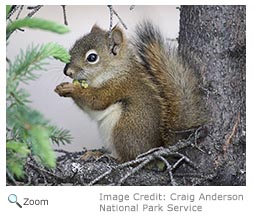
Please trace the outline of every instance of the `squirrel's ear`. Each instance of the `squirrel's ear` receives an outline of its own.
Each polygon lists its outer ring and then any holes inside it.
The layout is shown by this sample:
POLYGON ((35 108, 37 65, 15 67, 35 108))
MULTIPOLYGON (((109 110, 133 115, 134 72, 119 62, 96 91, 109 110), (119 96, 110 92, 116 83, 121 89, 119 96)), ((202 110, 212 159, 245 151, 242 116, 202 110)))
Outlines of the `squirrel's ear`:
POLYGON ((93 33, 100 32, 103 30, 96 24, 94 24, 90 32, 93 33))
POLYGON ((117 55, 122 47, 123 44, 125 39, 124 40, 124 35, 122 30, 116 25, 112 30, 111 35, 111 52, 115 55, 117 55))

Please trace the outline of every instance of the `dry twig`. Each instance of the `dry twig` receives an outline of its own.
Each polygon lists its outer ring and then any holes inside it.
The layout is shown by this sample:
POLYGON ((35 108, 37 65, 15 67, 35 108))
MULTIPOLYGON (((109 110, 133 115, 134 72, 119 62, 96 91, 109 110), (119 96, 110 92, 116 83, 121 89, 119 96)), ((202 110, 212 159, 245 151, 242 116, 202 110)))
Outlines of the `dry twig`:
POLYGON ((113 172, 113 171, 117 170, 131 166, 133 166, 137 164, 137 166, 131 169, 118 181, 117 185, 121 185, 131 176, 155 160, 160 160, 164 162, 166 166, 166 171, 168 172, 170 179, 172 185, 177 185, 173 176, 173 175, 172 171, 177 168, 179 164, 180 164, 184 161, 192 166, 197 169, 195 165, 189 158, 182 154, 178 152, 179 150, 184 148, 187 147, 192 144, 190 140, 183 140, 185 141, 180 141, 174 145, 167 148, 161 147, 152 149, 138 156, 135 160, 129 161, 125 163, 119 165, 114 168, 111 168, 98 177, 92 181, 87 185, 93 185, 95 184, 113 172), (165 159, 170 157, 179 157, 179 158, 175 163, 171 165, 167 159, 165 159))

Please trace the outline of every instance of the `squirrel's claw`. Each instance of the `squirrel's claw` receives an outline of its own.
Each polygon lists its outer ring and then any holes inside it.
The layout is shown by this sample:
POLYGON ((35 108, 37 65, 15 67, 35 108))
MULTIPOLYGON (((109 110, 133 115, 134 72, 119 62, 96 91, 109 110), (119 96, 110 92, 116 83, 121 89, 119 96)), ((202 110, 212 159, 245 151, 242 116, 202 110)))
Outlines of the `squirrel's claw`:
POLYGON ((65 97, 71 97, 74 91, 74 85, 71 83, 66 82, 59 84, 55 89, 54 91, 60 96, 65 97))

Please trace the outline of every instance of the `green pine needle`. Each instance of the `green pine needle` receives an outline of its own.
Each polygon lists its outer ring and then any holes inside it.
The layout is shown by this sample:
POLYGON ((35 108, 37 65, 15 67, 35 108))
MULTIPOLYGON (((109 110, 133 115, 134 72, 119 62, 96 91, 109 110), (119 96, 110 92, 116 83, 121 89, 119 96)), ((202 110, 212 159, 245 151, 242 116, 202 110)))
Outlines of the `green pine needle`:
POLYGON ((13 63, 10 62, 9 67, 7 70, 7 80, 11 81, 15 80, 19 80, 23 82, 27 82, 29 80, 33 80, 37 78, 38 76, 32 72, 35 70, 43 70, 43 65, 45 65, 44 61, 46 58, 53 57, 67 64, 70 60, 70 56, 68 52, 65 48, 60 45, 56 43, 48 43, 40 46, 29 46, 26 50, 26 51, 21 50, 19 55, 17 56, 16 57, 13 63))
POLYGON ((44 57, 49 57, 51 56, 65 63, 71 62, 70 61, 70 56, 68 52, 65 48, 60 45, 56 43, 47 43, 41 47, 41 54, 44 54, 44 57))
POLYGON ((41 126, 33 126, 29 131, 30 139, 31 137, 32 150, 35 155, 41 160, 42 164, 48 167, 53 168, 56 166, 56 156, 51 146, 51 144, 49 138, 49 133, 47 129, 41 126))
POLYGON ((11 5, 6 5, 6 18, 7 18, 9 13, 11 9, 11 5))
POLYGON ((50 137, 53 143, 57 144, 59 146, 61 144, 65 145, 66 144, 70 144, 73 138, 72 137, 69 131, 65 129, 59 128, 55 126, 51 126, 50 129, 50 137))
POLYGON ((7 149, 11 150, 11 151, 19 153, 19 155, 24 156, 22 157, 26 157, 29 153, 29 149, 27 148, 28 146, 24 143, 19 142, 15 141, 11 140, 13 141, 8 141, 6 144, 7 149))
POLYGON ((22 28, 28 28, 45 30, 53 32, 60 34, 66 33, 70 31, 69 28, 64 25, 56 23, 56 22, 46 20, 38 18, 33 18, 27 17, 25 18, 16 20, 9 24, 6 29, 6 34, 7 40, 11 34, 16 30, 22 28))
MULTIPOLYGON (((31 109, 29 104, 30 100, 29 95, 25 90, 20 87, 21 82, 26 83, 29 81, 39 78, 35 71, 40 70, 45 70, 46 63, 45 59, 50 58, 54 58, 62 62, 67 63, 70 61, 70 56, 66 49, 57 43, 50 42, 46 44, 34 46, 30 46, 25 50, 21 50, 14 60, 6 59, 8 60, 7 65, 6 108, 7 106, 6 113, 7 120, 6 127, 7 131, 6 136, 6 167, 10 177, 17 178, 23 178, 25 173, 24 168, 28 154, 31 154, 33 157, 41 162, 44 167, 54 168, 56 165, 56 156, 51 146, 53 142, 58 145, 70 143, 72 138, 69 131, 51 125, 49 121, 45 119, 43 115, 38 111, 31 109)), ((66 26, 50 21, 37 18, 24 18, 10 22, 7 20, 8 24, 6 30, 6 39, 8 39, 15 30, 22 28, 40 29, 62 34, 68 32, 69 30, 66 26)), ((6 6, 6 17, 10 12, 12 6, 6 6)))
POLYGON ((27 144, 11 140, 13 141, 9 141, 6 143, 7 153, 7 158, 6 156, 7 162, 7 166, 10 172, 18 178, 22 178, 24 173, 23 170, 23 166, 27 157, 30 152, 30 151, 28 148, 27 144))

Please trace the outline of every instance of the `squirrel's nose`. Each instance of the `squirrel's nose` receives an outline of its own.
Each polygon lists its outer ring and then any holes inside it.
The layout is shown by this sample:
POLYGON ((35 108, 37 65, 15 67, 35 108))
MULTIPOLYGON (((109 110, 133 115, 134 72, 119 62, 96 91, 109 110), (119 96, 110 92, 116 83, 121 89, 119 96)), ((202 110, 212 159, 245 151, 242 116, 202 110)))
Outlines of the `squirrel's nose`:
POLYGON ((73 74, 74 76, 74 72, 70 67, 69 69, 69 64, 66 64, 65 68, 64 69, 64 73, 67 77, 68 76, 72 78, 73 74))

